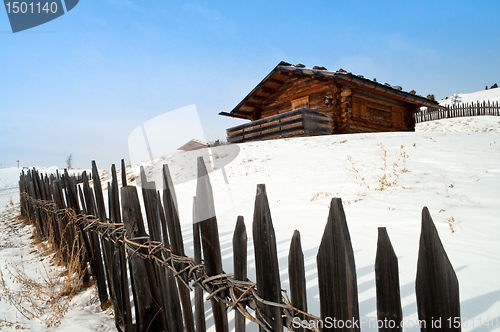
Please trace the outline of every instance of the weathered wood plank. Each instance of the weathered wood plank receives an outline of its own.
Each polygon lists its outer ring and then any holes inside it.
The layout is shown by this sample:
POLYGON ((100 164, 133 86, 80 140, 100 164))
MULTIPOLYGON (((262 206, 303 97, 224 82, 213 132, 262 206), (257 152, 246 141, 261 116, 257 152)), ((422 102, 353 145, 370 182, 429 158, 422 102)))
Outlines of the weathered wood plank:
POLYGON ((96 210, 97 216, 101 222, 106 222, 107 217, 106 215, 106 211, 105 207, 102 187, 97 167, 95 161, 92 161, 92 172, 93 184, 96 206, 96 210))
POLYGON ((64 200, 64 197, 62 191, 62 187, 61 180, 55 180, 52 184, 52 191, 54 195, 55 202, 59 209, 63 209, 66 208, 66 204, 64 200))
POLYGON ((77 192, 76 187, 76 186, 70 177, 66 169, 64 171, 64 180, 65 188, 69 198, 68 206, 74 210, 77 214, 80 214, 81 210, 79 205, 77 192))
MULTIPOLYGON (((330 210, 327 223, 317 255, 318 277, 318 282, 320 298, 320 307, 321 317, 323 321, 335 319, 347 327, 342 331, 360 331, 359 322, 359 310, 356 275, 356 271, 352 246, 345 216, 340 198, 333 198, 330 205, 330 210)), ((322 331, 334 331, 334 325, 330 328, 326 328, 322 331)))
MULTIPOLYGON (((256 272, 257 294, 265 300, 277 303, 281 303, 281 286, 278 261, 275 234, 270 212, 265 185, 259 184, 257 187, 257 193, 255 203, 253 223, 253 232, 256 272)), ((268 324, 272 331, 283 331, 283 322, 281 308, 267 305, 258 302, 257 307, 262 317, 268 324)), ((261 332, 265 331, 261 326, 259 328, 261 332)))
POLYGON ((78 193, 82 208, 82 212, 88 214, 87 209, 86 203, 83 194, 82 189, 79 185, 77 188, 78 189, 78 193))
MULTIPOLYGON (((92 258, 92 247, 89 236, 89 232, 85 230, 81 224, 80 226, 76 225, 75 229, 77 229, 80 235, 80 238, 83 243, 85 250, 82 256, 84 261, 82 263, 82 267, 87 271, 87 261, 90 265, 92 258)), ((83 213, 85 213, 86 209, 85 201, 82 190, 80 186, 77 187, 82 207, 83 213)), ((51 226, 56 240, 56 242, 61 239, 55 236, 57 227, 55 224, 55 220, 54 219, 51 226)), ((90 278, 90 276, 87 277, 90 278)))
MULTIPOLYGON (((167 310, 168 324, 170 331, 180 331, 183 327, 183 321, 182 312, 176 278, 170 268, 165 268, 166 283, 165 286, 166 297, 165 301, 167 310)), ((163 243, 165 247, 171 249, 166 223, 166 219, 164 209, 161 203, 161 200, 158 193, 158 203, 160 211, 160 216, 162 235, 163 243)), ((166 260, 170 258, 170 253, 163 257, 166 260)))
MULTIPOLYGON (((307 312, 307 299, 304 260, 299 231, 295 230, 291 241, 288 258, 288 272, 290 288, 291 302, 294 307, 304 312, 307 312)), ((305 332, 305 328, 294 327, 293 330, 297 332, 305 332)), ((302 314, 295 315, 302 320, 307 320, 309 319, 302 314)))
MULTIPOLYGON (((233 257, 234 275, 234 279, 236 280, 247 281, 247 236, 246 229, 243 216, 239 216, 238 215, 232 242, 233 244, 233 257)), ((235 332, 245 332, 245 316, 236 309, 235 316, 235 332)), ((236 294, 237 298, 243 294, 237 292, 236 294)), ((245 307, 245 302, 243 301, 240 303, 245 307)))
POLYGON ((122 185, 123 187, 127 186, 126 168, 124 159, 121 159, 121 173, 122 185))
MULTIPOLYGON (((110 247, 114 249, 110 256, 112 272, 114 294, 117 303, 113 302, 115 314, 115 325, 126 331, 131 331, 134 327, 132 323, 132 317, 129 290, 129 283, 127 273, 127 268, 125 254, 125 249, 122 243, 110 243, 110 247)), ((111 223, 122 224, 120 207, 118 183, 117 179, 116 168, 114 164, 112 164, 111 171, 112 181, 110 187, 108 183, 109 204, 110 218, 111 223)))
MULTIPOLYGON (((139 331, 164 331, 168 329, 166 322, 162 319, 160 302, 161 304, 160 293, 157 287, 154 264, 151 260, 145 259, 139 256, 138 253, 148 255, 147 249, 139 247, 129 243, 128 253, 133 285, 134 301, 136 308, 136 326, 139 331)), ((140 205, 136 187, 121 187, 122 212, 123 220, 126 230, 128 239, 140 245, 146 242, 148 238, 145 229, 140 205)))
POLYGON ((236 142, 254 140, 270 139, 297 135, 306 131, 317 131, 318 134, 331 134, 333 129, 332 120, 327 113, 316 110, 303 108, 259 120, 246 124, 227 129, 228 139, 231 142, 236 142))
POLYGON ((110 212, 110 218, 112 222, 117 223, 121 223, 120 201, 119 200, 119 190, 117 176, 116 168, 115 164, 112 164, 111 169, 111 174, 112 180, 110 189, 109 194, 110 200, 110 204, 109 208, 110 212))
MULTIPOLYGON (((101 306, 105 306, 108 299, 108 294, 106 288, 106 278, 103 265, 102 256, 99 239, 98 235, 94 232, 90 232, 89 237, 92 249, 91 250, 92 254, 90 255, 91 259, 91 267, 95 276, 98 290, 98 295, 100 300, 101 306)), ((92 215, 96 215, 96 209, 94 197, 90 187, 86 172, 83 172, 82 176, 83 178, 83 190, 87 208, 87 214, 92 215)))
MULTIPOLYGON (((141 183, 145 209, 146 211, 148 228, 151 240, 162 243, 162 234, 160 217, 159 200, 154 182, 150 183, 141 183)), ((155 264, 154 266, 155 270, 155 287, 161 292, 160 301, 158 305, 162 308, 161 313, 163 321, 167 321, 167 305, 166 303, 168 294, 167 293, 167 280, 164 268, 155 264)), ((154 255, 161 259, 162 255, 159 252, 154 255)))
MULTIPOLYGON (((115 253, 115 244, 104 237, 102 237, 103 249, 104 256, 108 259, 106 266, 107 267, 106 271, 109 282, 108 286, 110 290, 110 295, 115 314, 115 324, 118 328, 123 321, 123 318, 121 308, 122 301, 120 301, 121 295, 121 290, 119 287, 119 273, 116 260, 114 259, 115 253)), ((110 215, 110 221, 111 223, 114 217, 113 206, 113 200, 112 195, 111 184, 107 181, 108 204, 110 215)))
MULTIPOLYGON (((68 261, 69 257, 68 251, 69 245, 67 241, 67 238, 65 234, 65 230, 64 225, 66 224, 65 220, 65 216, 60 214, 56 214, 55 221, 56 226, 60 235, 60 247, 63 258, 64 261, 68 261)), ((60 209, 66 208, 66 205, 63 193, 62 188, 61 180, 55 180, 53 183, 53 188, 54 196, 56 199, 56 203, 60 209)), ((34 225, 38 228, 36 221, 34 225)))
POLYGON ((421 331, 435 331, 437 328, 441 331, 461 331, 460 318, 459 284, 454 270, 444 248, 427 207, 424 207, 422 213, 422 226, 420 239, 418 261, 417 265, 416 290, 418 313, 419 319, 424 323, 421 327, 421 331), (442 326, 439 328, 438 323, 442 326))
MULTIPOLYGON (((67 170, 65 168, 64 173, 64 186, 65 192, 68 198, 67 203, 68 203, 68 207, 74 210, 76 214, 80 214, 81 210, 80 210, 76 188, 76 185, 72 181, 68 174, 67 170)), ((71 220, 67 220, 67 224, 65 228, 65 233, 68 238, 67 239, 71 250, 74 248, 76 236, 75 224, 70 224, 71 220)))
MULTIPOLYGON (((205 332, 206 330, 205 312, 203 294, 203 290, 201 286, 197 283, 195 286, 195 314, 196 332, 205 332)), ((193 197, 193 234, 194 256, 194 261, 197 266, 202 263, 201 243, 200 230, 200 224, 195 220, 198 220, 197 211, 196 201, 196 197, 193 197)))
MULTIPOLYGON (((99 219, 100 222, 105 223, 107 222, 107 214, 105 206, 103 192, 101 183, 97 167, 95 160, 92 163, 92 172, 94 195, 96 211, 96 215, 99 219)), ((115 300, 112 278, 111 274, 113 270, 111 262, 111 255, 113 251, 113 246, 107 241, 100 236, 99 237, 102 243, 102 247, 103 261, 105 268, 107 272, 106 275, 109 295, 112 300, 115 300)))
POLYGON ((384 322, 383 327, 379 327, 379 331, 386 332, 398 332, 402 331, 401 323, 403 318, 401 305, 398 261, 385 227, 378 227, 378 234, 377 250, 375 264, 376 291, 377 305, 377 318, 379 322, 384 322))
MULTIPOLYGON (((220 244, 217 222, 213 198, 213 194, 207 170, 202 157, 198 157, 197 163, 198 165, 198 174, 196 194, 197 220, 194 221, 200 223, 200 230, 206 271, 208 276, 214 276, 224 272, 223 271, 220 244)), ((211 300, 214 317, 216 332, 228 332, 228 322, 226 308, 224 304, 219 302, 212 298, 211 300)))
MULTIPOLYGON (((165 213, 172 252, 176 255, 183 256, 185 255, 182 233, 177 206, 177 201, 175 191, 168 167, 165 163, 163 166, 163 179, 164 185, 163 196, 165 213)), ((178 280, 178 286, 183 310, 184 320, 184 324, 187 332, 194 332, 194 321, 191 301, 190 290, 186 288, 182 281, 178 280)), ((177 277, 182 277, 187 283, 187 271, 177 277)), ((176 267, 179 271, 185 267, 178 264, 176 267)))

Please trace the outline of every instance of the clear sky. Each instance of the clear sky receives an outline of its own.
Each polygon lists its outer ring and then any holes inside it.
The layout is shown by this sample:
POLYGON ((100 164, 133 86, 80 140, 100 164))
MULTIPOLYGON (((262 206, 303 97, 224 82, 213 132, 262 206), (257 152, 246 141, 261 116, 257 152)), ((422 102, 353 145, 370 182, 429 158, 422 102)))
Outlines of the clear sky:
POLYGON ((53 21, 23 32, 12 34, 6 11, 0 8, 0 161, 3 167, 15 166, 18 159, 22 166, 65 166, 65 160, 72 152, 75 167, 88 168, 94 158, 100 168, 108 168, 122 158, 128 159, 127 138, 134 128, 163 113, 192 104, 196 105, 206 140, 225 139, 225 129, 240 124, 241 120, 218 116, 219 111, 230 111, 281 61, 323 66, 330 70, 344 69, 350 72, 402 87, 407 91, 414 89, 421 95, 433 94, 439 99, 458 92, 473 92, 500 82, 500 19, 500 0, 466 1, 220 1, 176 1, 82 0, 73 10, 53 21))

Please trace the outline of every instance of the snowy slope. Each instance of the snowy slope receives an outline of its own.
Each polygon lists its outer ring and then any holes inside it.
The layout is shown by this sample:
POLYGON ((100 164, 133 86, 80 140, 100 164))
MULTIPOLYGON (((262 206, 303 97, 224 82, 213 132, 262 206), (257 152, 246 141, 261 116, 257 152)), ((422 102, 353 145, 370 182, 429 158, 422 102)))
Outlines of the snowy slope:
POLYGON ((416 124, 415 132, 477 132, 500 133, 500 117, 480 116, 476 117, 466 117, 450 119, 444 119, 433 121, 427 121, 416 124))
MULTIPOLYGON (((63 269, 53 263, 53 255, 49 254, 43 250, 43 245, 36 244, 33 237, 34 229, 33 225, 26 225, 17 218, 19 214, 19 195, 18 182, 21 169, 15 168, 0 169, 0 296, 0 330, 10 330, 25 329, 31 331, 66 331, 70 330, 74 332, 115 331, 113 318, 110 310, 103 312, 100 308, 94 286, 76 294, 68 305, 69 310, 62 319, 60 325, 48 328, 47 325, 57 320, 53 313, 63 312, 64 300, 54 303, 60 305, 59 309, 51 310, 48 304, 41 299, 34 301, 37 306, 32 306, 29 301, 36 297, 24 294, 22 303, 17 301, 18 297, 8 297, 23 289, 21 285, 30 286, 24 289, 31 293, 43 294, 51 282, 56 283, 50 287, 59 285, 63 269), (14 304, 20 308, 20 303, 28 312, 21 312, 15 309, 14 304), (11 291, 5 291, 2 282, 11 291), (38 310, 39 306, 43 308, 44 313, 38 310), (20 276, 24 279, 24 283, 19 280, 20 276), (37 313, 35 319, 31 313, 37 313), (35 287, 34 281, 40 286, 35 287), (15 270, 20 268, 20 272, 15 270), (30 280, 31 284, 26 283, 30 280)), ((55 173, 57 167, 37 168, 42 173, 55 173)))
MULTIPOLYGON (((18 188, 19 176, 23 170, 23 169, 14 167, 4 168, 0 169, 0 190, 18 188)), ((44 168, 35 167, 39 172, 44 173, 55 173, 58 168, 60 172, 62 170, 57 167, 53 166, 54 167, 42 167, 44 168)), ((24 169, 24 170, 25 172, 28 170, 24 169)), ((29 168, 32 169, 33 167, 29 168)))
POLYGON ((493 88, 495 89, 484 90, 476 92, 470 93, 458 93, 451 96, 445 99, 438 102, 443 106, 449 106, 455 103, 476 103, 485 101, 496 102, 500 102, 500 88, 493 88))
MULTIPOLYGON (((63 268, 53 263, 53 255, 46 252, 43 243, 35 246, 33 237, 34 227, 23 223, 17 218, 18 208, 10 205, 6 208, 2 204, 0 220, 0 269, 2 282, 9 291, 5 291, 4 287, 0 287, 0 329, 10 330, 25 329, 31 331, 65 331, 80 332, 103 331, 116 331, 110 309, 105 312, 101 310, 95 289, 95 287, 88 288, 75 295, 70 302, 66 303, 64 297, 52 303, 52 308, 48 301, 55 298, 48 295, 50 291, 62 286, 63 268), (57 326, 47 327, 52 323, 58 321, 58 314, 64 312, 66 304, 68 311, 57 326), (19 301, 19 296, 15 293, 22 291, 27 293, 17 293, 23 296, 24 301, 19 301), (23 313, 15 309, 14 304, 19 308, 24 307, 23 313)), ((0 197, 12 195, 18 200, 18 190, 11 189, 0 191, 0 197)))
MULTIPOLYGON (((361 317, 373 320, 376 316, 374 265, 378 227, 386 227, 399 260, 402 302, 405 320, 413 321, 417 320, 414 288, 422 206, 428 206, 442 241, 459 279, 462 315, 468 324, 462 331, 500 331, 500 328, 480 326, 480 321, 498 325, 500 318, 500 264, 499 251, 500 217, 498 201, 500 182, 500 133, 487 130, 499 127, 500 117, 484 117, 473 122, 475 130, 468 132, 449 132, 456 128, 467 128, 459 122, 465 119, 452 119, 439 125, 448 132, 385 133, 341 135, 277 140, 213 148, 205 161, 230 158, 223 171, 219 168, 210 174, 216 206, 224 268, 228 272, 232 272, 232 235, 238 214, 244 216, 249 238, 249 278, 255 281, 251 224, 257 183, 265 183, 276 235, 280 268, 283 288, 288 288, 287 258, 291 236, 296 228, 300 231, 305 259, 309 312, 319 315, 316 255, 326 222, 331 197, 342 197, 356 260, 361 317), (393 185, 381 191, 377 189, 381 175, 390 173, 394 168, 399 177, 393 185), (384 171, 384 152, 387 166, 384 171)), ((161 180, 161 164, 168 163, 174 180, 187 254, 192 256, 192 198, 195 194, 196 182, 194 177, 196 153, 179 153, 144 164, 149 179, 161 180)), ((139 166, 127 167, 128 177, 131 182, 139 176, 139 166)), ((70 321, 78 317, 79 305, 69 313, 70 321)), ((375 327, 364 324, 362 331, 378 331, 375 327)), ((109 172, 102 171, 102 181, 110 181, 109 172)), ((248 323, 247 331, 258 331, 254 323, 248 323)), ((92 324, 107 324, 96 320, 92 324)), ((8 310, 1 302, 1 310, 8 310)), ((418 331, 414 327, 404 331, 418 331)))
MULTIPOLYGON (((500 216, 498 209, 498 189, 500 185, 500 133, 483 133, 480 125, 498 128, 499 117, 484 117, 484 122, 476 122, 478 132, 452 133, 448 132, 386 133, 344 135, 289 139, 241 144, 238 156, 224 168, 227 180, 220 168, 211 174, 221 238, 225 271, 232 271, 231 241, 237 215, 244 216, 249 236, 249 254, 253 253, 251 227, 256 187, 258 183, 266 183, 277 240, 283 287, 287 287, 287 256, 291 237, 295 228, 301 232, 307 272, 309 312, 319 314, 316 268, 316 254, 326 221, 330 199, 335 196, 343 198, 355 254, 358 277, 361 317, 376 318, 374 263, 376 248, 377 227, 386 226, 399 259, 402 298, 405 318, 413 321, 417 320, 414 287, 420 227, 420 214, 423 206, 428 206, 460 282, 463 317, 470 318, 464 332, 478 329, 479 320, 495 323, 500 317, 500 260, 497 254, 500 250, 500 216), (387 173, 391 172, 393 163, 397 163, 396 172, 401 175, 397 184, 382 191, 375 190, 382 175, 384 150, 387 151, 387 173), (404 167, 401 146, 404 153, 408 155, 404 167), (355 169, 363 176, 365 184, 356 175, 355 169)), ((190 246, 192 197, 195 193, 196 181, 185 174, 194 170, 195 157, 185 154, 167 157, 145 165, 149 179, 160 179, 161 163, 168 163, 174 177, 185 239, 190 246)), ((212 158, 230 154, 225 147, 211 149, 212 158)), ((465 127, 452 120, 441 125, 450 129, 465 127)), ((137 178, 139 174, 138 166, 129 169, 129 177, 137 178)), ((255 280, 255 265, 249 266, 249 278, 255 280)), ((376 331, 374 327, 364 326, 363 331, 376 331)), ((255 332, 257 327, 251 324, 248 329, 255 332)), ((494 330, 483 325, 480 330, 494 330)), ((192 255, 192 248, 188 246, 187 253, 192 255)))
POLYGON ((9 189, 18 187, 19 175, 21 170, 17 168, 13 167, 9 168, 6 168, 0 169, 0 190, 9 189))

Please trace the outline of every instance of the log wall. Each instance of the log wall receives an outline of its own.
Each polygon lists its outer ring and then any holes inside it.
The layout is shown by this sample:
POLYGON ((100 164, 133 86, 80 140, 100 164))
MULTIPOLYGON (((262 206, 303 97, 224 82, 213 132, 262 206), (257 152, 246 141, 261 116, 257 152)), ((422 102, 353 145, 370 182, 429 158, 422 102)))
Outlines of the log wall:
POLYGON ((321 111, 332 119, 331 130, 334 134, 375 132, 404 131, 414 131, 413 114, 419 110, 415 105, 385 96, 380 93, 364 89, 355 85, 328 79, 289 75, 268 99, 257 106, 256 119, 266 118, 292 111, 292 101, 304 97, 309 97, 309 104, 307 108, 321 111), (325 98, 331 98, 330 103, 325 103, 325 98))

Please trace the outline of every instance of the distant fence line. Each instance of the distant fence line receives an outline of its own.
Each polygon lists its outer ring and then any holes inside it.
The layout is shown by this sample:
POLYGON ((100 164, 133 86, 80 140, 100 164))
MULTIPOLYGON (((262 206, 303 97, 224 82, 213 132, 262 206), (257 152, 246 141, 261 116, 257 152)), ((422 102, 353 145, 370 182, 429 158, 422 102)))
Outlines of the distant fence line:
MULTIPOLYGON (((127 185, 124 163, 122 159, 122 187, 119 191, 115 165, 111 169, 112 181, 108 185, 109 207, 105 208, 103 193, 96 165, 92 163, 93 191, 84 172, 80 184, 66 172, 61 176, 42 176, 35 170, 22 174, 19 182, 21 193, 21 213, 32 221, 40 238, 49 238, 67 261, 75 254, 96 281, 101 305, 112 301, 118 331, 206 331, 203 292, 209 293, 216 332, 228 332, 227 309, 235 310, 235 332, 245 332, 245 318, 259 325, 260 331, 282 331, 284 327, 294 331, 361 331, 355 260, 341 198, 332 199, 326 225, 317 254, 320 317, 307 313, 305 267, 299 232, 295 231, 292 237, 288 259, 290 298, 281 287, 276 242, 265 186, 258 184, 253 223, 256 282, 247 279, 247 236, 243 216, 238 216, 233 237, 234 273, 224 273, 216 217, 193 223, 194 259, 185 255, 175 193, 167 164, 163 169, 164 190, 162 199, 141 168, 141 183, 149 233, 145 229, 137 188, 127 185), (194 291, 194 315, 191 301, 192 287, 194 291), (133 286, 131 303, 129 283, 133 286), (75 242, 80 250, 73 250, 75 242)), ((446 331, 459 331, 460 310, 458 280, 440 240, 428 210, 423 208, 415 292, 421 331, 432 331, 434 323, 440 318, 443 323, 454 322, 446 331)), ((375 266, 377 320, 390 325, 378 331, 402 331, 402 312, 397 258, 385 228, 379 230, 375 266)), ((200 214, 200 208, 214 205, 210 181, 202 157, 198 161, 198 183, 193 205, 194 221, 200 214)))
POLYGON ((488 102, 474 103, 462 103, 440 108, 430 108, 424 111, 415 114, 415 122, 417 123, 442 119, 449 118, 465 117, 474 116, 491 115, 496 116, 500 116, 500 106, 499 102, 494 102, 486 101, 488 102))

